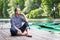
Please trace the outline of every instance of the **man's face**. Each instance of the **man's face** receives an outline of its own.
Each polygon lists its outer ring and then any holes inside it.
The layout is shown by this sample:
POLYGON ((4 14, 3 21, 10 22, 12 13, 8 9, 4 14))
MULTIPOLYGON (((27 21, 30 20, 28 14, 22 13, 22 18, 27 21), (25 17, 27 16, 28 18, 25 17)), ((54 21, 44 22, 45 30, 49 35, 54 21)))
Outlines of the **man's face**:
POLYGON ((16 14, 19 15, 21 12, 20 8, 17 8, 16 10, 16 14))

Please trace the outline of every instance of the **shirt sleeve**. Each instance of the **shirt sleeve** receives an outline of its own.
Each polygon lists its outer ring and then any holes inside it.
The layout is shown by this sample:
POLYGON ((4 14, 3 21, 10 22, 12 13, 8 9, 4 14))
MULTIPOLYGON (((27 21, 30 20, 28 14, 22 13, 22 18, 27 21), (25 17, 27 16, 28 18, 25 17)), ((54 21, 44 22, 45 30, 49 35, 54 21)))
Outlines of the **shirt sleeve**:
POLYGON ((25 17, 23 16, 21 16, 22 21, 26 22, 25 21, 25 17))
POLYGON ((11 27, 14 27, 15 25, 14 19, 11 19, 10 23, 11 21, 11 27))

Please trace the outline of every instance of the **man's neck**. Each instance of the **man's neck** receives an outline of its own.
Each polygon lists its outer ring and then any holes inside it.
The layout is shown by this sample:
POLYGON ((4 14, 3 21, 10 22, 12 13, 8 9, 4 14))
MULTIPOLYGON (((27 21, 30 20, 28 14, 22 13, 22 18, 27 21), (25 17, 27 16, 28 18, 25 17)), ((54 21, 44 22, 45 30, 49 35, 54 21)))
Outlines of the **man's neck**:
POLYGON ((19 17, 18 13, 17 15, 16 13, 16 17, 19 17))

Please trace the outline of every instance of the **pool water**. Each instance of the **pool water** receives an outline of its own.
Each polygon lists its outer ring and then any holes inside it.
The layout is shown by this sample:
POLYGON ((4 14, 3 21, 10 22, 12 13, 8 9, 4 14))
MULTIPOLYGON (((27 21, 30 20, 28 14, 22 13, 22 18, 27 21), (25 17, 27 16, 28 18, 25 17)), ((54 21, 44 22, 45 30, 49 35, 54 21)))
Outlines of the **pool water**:
POLYGON ((46 31, 53 32, 60 32, 60 23, 51 23, 49 22, 47 23, 35 22, 31 24, 30 27, 33 28, 46 31))

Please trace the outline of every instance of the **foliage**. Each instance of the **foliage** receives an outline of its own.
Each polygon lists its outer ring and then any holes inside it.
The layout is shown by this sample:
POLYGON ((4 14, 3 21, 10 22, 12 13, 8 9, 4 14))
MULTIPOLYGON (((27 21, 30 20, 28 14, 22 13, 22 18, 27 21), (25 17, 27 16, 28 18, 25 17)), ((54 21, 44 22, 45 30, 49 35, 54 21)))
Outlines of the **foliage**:
POLYGON ((28 13, 32 10, 39 8, 41 3, 41 0, 26 0, 25 5, 25 9, 24 7, 23 12, 27 14, 28 13))
POLYGON ((29 14, 27 14, 27 17, 30 18, 40 18, 42 13, 43 13, 43 10, 38 8, 39 9, 31 10, 29 14))
POLYGON ((53 5, 52 0, 42 0, 42 4, 41 2, 42 6, 42 7, 44 11, 44 13, 48 16, 50 16, 52 9, 52 3, 53 5))
POLYGON ((0 0, 0 18, 4 18, 9 17, 9 15, 7 11, 8 5, 7 6, 8 0, 6 1, 7 0, 2 1, 4 0, 0 0))
POLYGON ((28 18, 41 18, 41 16, 44 17, 45 15, 47 15, 47 17, 52 17, 52 18, 60 18, 60 0, 0 0, 0 18, 9 18, 12 17, 13 14, 14 14, 14 10, 16 7, 20 7, 23 13, 23 12, 28 15, 27 16, 28 18), (41 9, 40 9, 41 8, 41 9), (42 15, 43 15, 43 16, 42 15))

